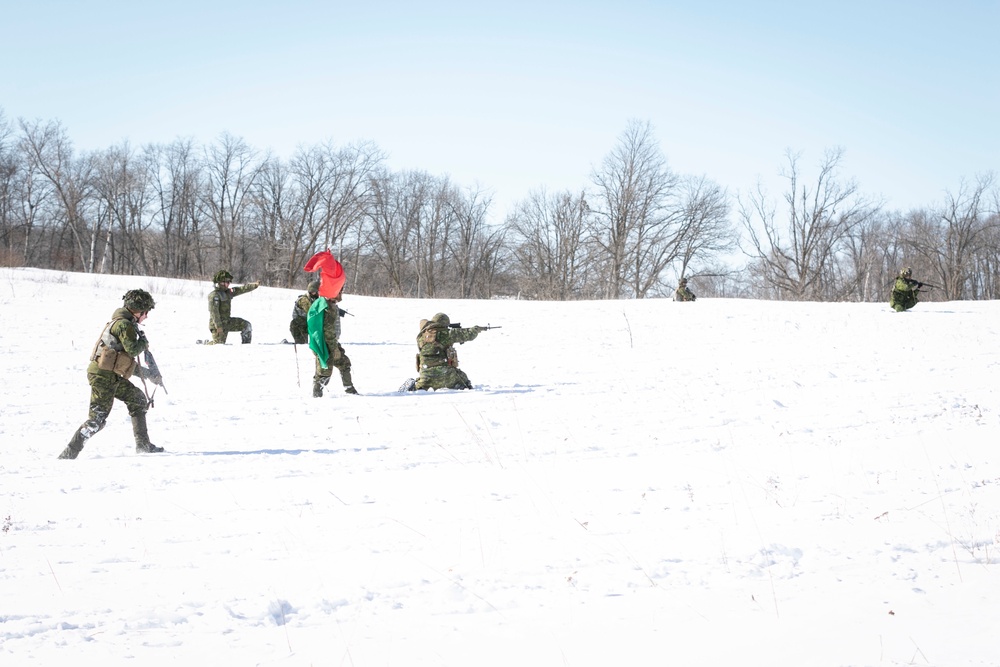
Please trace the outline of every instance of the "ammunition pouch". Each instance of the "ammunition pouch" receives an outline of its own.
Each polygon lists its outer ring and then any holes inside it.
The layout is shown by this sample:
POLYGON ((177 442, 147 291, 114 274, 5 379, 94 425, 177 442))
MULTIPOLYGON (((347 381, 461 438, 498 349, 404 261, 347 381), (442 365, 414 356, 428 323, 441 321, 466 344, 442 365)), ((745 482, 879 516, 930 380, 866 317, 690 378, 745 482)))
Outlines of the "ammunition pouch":
POLYGON ((123 351, 119 352, 108 346, 101 346, 94 361, 96 362, 99 369, 112 372, 126 380, 131 377, 136 367, 136 362, 123 351))

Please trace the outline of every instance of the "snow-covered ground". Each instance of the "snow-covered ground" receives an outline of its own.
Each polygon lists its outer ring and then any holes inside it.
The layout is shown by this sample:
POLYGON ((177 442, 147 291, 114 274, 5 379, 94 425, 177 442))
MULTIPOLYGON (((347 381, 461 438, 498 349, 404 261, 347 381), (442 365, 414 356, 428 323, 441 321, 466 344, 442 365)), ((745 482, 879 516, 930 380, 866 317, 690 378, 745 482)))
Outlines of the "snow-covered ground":
POLYGON ((733 300, 574 302, 402 300, 345 296, 344 343, 361 397, 342 394, 337 376, 323 399, 311 398, 312 354, 283 344, 296 290, 262 288, 233 301, 233 314, 253 321, 254 343, 209 347, 193 344, 207 335, 207 283, 0 268, 0 665, 549 666, 765 665, 772 667, 891 665, 1000 665, 997 606, 1000 595, 1000 394, 1000 302, 927 303, 898 315, 885 304, 782 303, 733 300), (147 288, 158 302, 144 326, 166 380, 149 415, 150 437, 168 453, 138 456, 122 403, 74 462, 56 458, 88 413, 87 356, 102 327, 130 287, 147 288), (503 325, 458 349, 475 391, 396 393, 413 371, 418 322, 440 310, 464 325, 503 325))

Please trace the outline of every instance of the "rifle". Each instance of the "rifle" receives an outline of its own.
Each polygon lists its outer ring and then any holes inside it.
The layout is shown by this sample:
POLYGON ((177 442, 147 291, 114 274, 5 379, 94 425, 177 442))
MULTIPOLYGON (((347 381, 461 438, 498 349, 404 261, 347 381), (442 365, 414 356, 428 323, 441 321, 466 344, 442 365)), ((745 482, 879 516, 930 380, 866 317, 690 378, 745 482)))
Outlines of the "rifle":
POLYGON ((348 315, 353 316, 352 314, 345 310, 340 308, 338 308, 338 312, 339 316, 344 317, 342 316, 348 315))
MULTIPOLYGON (((141 373, 137 372, 136 375, 142 380, 144 392, 150 409, 155 406, 154 399, 156 388, 154 387, 153 392, 149 393, 146 384, 147 377, 156 385, 164 387, 164 393, 168 393, 163 382, 163 379, 155 360, 148 348, 143 351, 143 356, 146 363, 145 372, 141 373)), ((139 337, 145 341, 145 335, 140 330, 139 337)), ((137 371, 144 369, 141 365, 137 365, 137 371)), ((139 360, 137 356, 135 360, 137 364, 139 360)))
POLYGON ((165 395, 168 393, 163 382, 162 375, 156 362, 151 352, 147 348, 143 353, 144 359, 150 374, 150 380, 155 384, 164 388, 165 395))
MULTIPOLYGON (((491 326, 489 325, 485 326, 475 325, 480 329, 484 330, 497 329, 502 328, 502 326, 491 326)), ((462 325, 459 323, 450 323, 448 328, 462 328, 462 325)))

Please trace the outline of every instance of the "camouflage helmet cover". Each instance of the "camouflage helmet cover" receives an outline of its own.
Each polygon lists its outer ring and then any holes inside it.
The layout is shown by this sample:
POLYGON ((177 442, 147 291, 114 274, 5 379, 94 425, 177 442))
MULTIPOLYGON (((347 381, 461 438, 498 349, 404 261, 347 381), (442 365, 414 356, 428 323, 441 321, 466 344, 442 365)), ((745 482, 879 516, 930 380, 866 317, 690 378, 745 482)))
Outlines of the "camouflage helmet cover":
POLYGON ((319 290, 320 285, 319 281, 312 280, 308 283, 307 288, 307 292, 312 295, 317 295, 319 290))
POLYGON ((681 286, 682 287, 687 285, 687 279, 685 278, 681 278, 679 281, 679 286, 681 286))
POLYGON ((899 275, 902 277, 908 278, 912 276, 912 268, 908 267, 904 267, 906 268, 901 269, 899 275))
POLYGON ((431 322, 440 327, 448 327, 450 324, 450 319, 446 314, 442 313, 437 313, 431 318, 431 322))
POLYGON ((135 289, 127 291, 123 296, 123 305, 130 310, 137 312, 147 312, 151 310, 155 307, 155 302, 151 295, 146 291, 141 289, 135 289))
POLYGON ((232 274, 228 271, 223 269, 217 272, 213 277, 213 282, 217 284, 223 282, 231 282, 233 278, 232 274))

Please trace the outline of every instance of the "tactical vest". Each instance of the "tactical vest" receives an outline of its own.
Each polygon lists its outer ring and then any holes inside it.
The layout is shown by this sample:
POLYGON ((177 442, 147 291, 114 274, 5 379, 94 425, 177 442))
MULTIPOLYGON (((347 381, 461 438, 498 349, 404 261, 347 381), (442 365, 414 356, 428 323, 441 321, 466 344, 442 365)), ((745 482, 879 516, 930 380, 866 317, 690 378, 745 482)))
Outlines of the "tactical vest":
POLYGON ((96 363, 99 369, 113 372, 124 379, 130 379, 136 367, 136 360, 132 358, 126 353, 120 340, 111 333, 111 328, 116 322, 126 320, 126 318, 116 318, 107 323, 93 349, 90 360, 96 363))
POLYGON ((454 345, 446 344, 438 339, 441 333, 446 333, 447 329, 435 326, 429 326, 425 324, 418 336, 418 344, 421 351, 416 355, 417 371, 446 365, 458 368, 457 352, 454 345))
POLYGON ((302 304, 306 299, 310 305, 315 301, 309 294, 301 294, 296 300, 293 307, 292 318, 295 319, 306 319, 308 312, 308 307, 303 310, 302 304))

